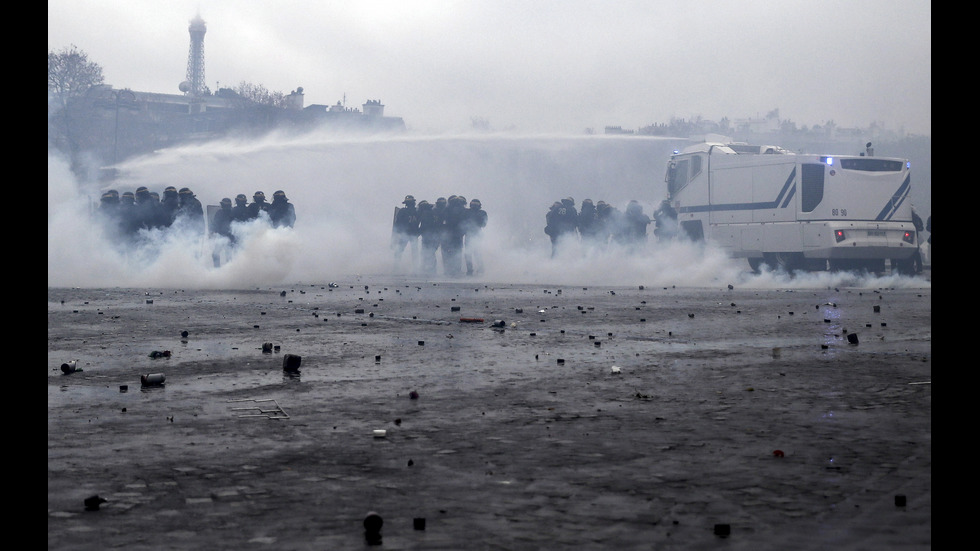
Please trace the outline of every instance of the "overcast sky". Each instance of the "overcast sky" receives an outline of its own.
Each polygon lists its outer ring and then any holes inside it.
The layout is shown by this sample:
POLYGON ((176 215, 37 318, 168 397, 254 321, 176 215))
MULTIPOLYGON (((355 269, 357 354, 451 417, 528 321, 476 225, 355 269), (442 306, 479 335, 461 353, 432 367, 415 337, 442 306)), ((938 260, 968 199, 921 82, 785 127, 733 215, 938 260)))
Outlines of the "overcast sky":
POLYGON ((206 85, 213 90, 247 82, 285 93, 303 87, 306 105, 345 103, 358 109, 369 98, 383 101, 386 115, 403 117, 410 130, 443 132, 468 129, 473 118, 484 118, 496 130, 581 133, 588 127, 600 132, 608 125, 634 129, 676 118, 717 120, 762 117, 772 110, 801 127, 834 121, 838 126, 865 128, 873 122, 914 134, 931 134, 931 3, 926 0, 750 0, 706 2, 638 0, 48 0, 48 49, 56 51, 73 44, 103 67, 106 84, 141 91, 175 93, 186 76, 190 20, 199 14, 205 21, 206 85))

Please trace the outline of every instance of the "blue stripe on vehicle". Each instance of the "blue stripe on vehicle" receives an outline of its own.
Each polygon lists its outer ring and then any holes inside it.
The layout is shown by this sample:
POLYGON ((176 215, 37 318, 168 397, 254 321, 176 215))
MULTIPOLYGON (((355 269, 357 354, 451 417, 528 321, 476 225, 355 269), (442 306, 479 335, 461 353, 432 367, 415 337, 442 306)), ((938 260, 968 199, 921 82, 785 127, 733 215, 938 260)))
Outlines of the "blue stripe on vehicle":
POLYGON ((786 208, 789 206, 790 202, 795 195, 796 186, 792 186, 788 193, 786 198, 781 205, 780 208, 786 208))
POLYGON ((908 174, 900 187, 896 191, 874 220, 879 221, 888 220, 892 218, 899 207, 909 195, 910 189, 910 174, 908 174))
POLYGON ((683 206, 678 209, 679 213, 709 212, 764 209, 783 208, 788 207, 795 192, 796 187, 794 184, 796 173, 796 167, 794 166, 786 181, 774 200, 763 202, 720 204, 718 205, 707 205, 683 206))

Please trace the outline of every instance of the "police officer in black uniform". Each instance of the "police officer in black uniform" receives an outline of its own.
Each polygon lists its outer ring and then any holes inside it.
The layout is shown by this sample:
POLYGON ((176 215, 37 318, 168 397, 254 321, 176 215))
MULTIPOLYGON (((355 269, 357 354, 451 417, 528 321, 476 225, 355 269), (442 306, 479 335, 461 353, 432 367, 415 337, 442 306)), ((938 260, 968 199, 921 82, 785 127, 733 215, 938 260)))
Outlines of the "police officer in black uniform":
POLYGON ((453 277, 461 275, 462 273, 464 238, 466 229, 463 224, 467 215, 466 210, 466 197, 453 195, 448 199, 444 223, 446 235, 446 239, 443 244, 444 250, 444 269, 445 275, 453 277))
POLYGON ((131 238, 139 231, 141 224, 135 203, 135 196, 133 192, 127 191, 120 196, 120 201, 118 211, 119 226, 124 236, 131 238))
POLYGON ((482 230, 486 227, 488 220, 488 213, 482 209, 482 203, 477 199, 472 199, 464 219, 465 251, 464 255, 467 271, 467 275, 482 274, 484 268, 482 250, 482 230))
POLYGON ((660 240, 668 240, 676 236, 678 228, 677 213, 668 200, 664 199, 654 213, 655 224, 654 235, 660 240))
POLYGON ((437 217, 434 209, 434 205, 425 200, 418 202, 419 227, 421 243, 420 266, 423 273, 431 275, 437 273, 437 258, 436 254, 441 242, 441 222, 437 217))
POLYGON ((293 227, 295 220, 295 212, 293 204, 289 203, 287 198, 283 190, 278 190, 274 193, 272 202, 269 206, 267 211, 269 214, 271 221, 273 227, 293 227))
POLYGON ((577 228, 583 242, 591 246, 595 246, 599 239, 600 226, 599 222, 598 213, 592 200, 588 198, 582 201, 577 220, 577 228))
POLYGON ((179 219, 184 219, 184 224, 195 232, 203 235, 205 228, 205 218, 203 206, 190 189, 185 187, 180 189, 178 193, 179 199, 179 205, 175 221, 179 219))
POLYGON ((167 186, 164 190, 161 200, 161 209, 163 214, 160 218, 166 220, 166 227, 172 224, 176 216, 177 211, 179 207, 179 201, 178 190, 173 186, 167 186))
POLYGON ((247 197, 243 194, 238 194, 235 198, 235 204, 231 211, 232 222, 245 222, 249 220, 249 211, 247 203, 247 197))
POLYGON ((392 246, 396 267, 400 263, 402 255, 407 246, 411 246, 412 266, 413 270, 418 256, 418 238, 420 234, 420 221, 414 196, 408 194, 403 201, 404 207, 398 209, 394 219, 392 237, 392 246))
POLYGON ((209 234, 213 237, 223 237, 227 239, 227 243, 220 240, 216 240, 214 249, 212 253, 213 262, 215 267, 220 267, 222 253, 227 251, 229 252, 234 245, 236 240, 231 230, 232 217, 231 198, 223 198, 220 202, 220 206, 219 210, 215 212, 209 230, 209 234))
POLYGON ((138 221, 138 225, 140 229, 151 229, 156 227, 159 218, 148 188, 144 186, 139 186, 134 195, 135 215, 138 221))
POLYGON ((268 212, 269 204, 265 200, 265 194, 261 191, 256 191, 253 196, 253 201, 248 207, 249 219, 254 219, 259 217, 259 212, 268 212))

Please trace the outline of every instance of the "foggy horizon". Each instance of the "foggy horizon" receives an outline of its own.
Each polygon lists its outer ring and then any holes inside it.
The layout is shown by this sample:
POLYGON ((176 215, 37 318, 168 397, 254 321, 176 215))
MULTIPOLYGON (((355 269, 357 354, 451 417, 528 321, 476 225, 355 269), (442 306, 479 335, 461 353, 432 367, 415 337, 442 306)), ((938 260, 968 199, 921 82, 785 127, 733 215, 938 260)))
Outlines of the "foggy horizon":
POLYGON ((611 126, 633 129, 677 119, 706 120, 761 118, 774 109, 799 128, 834 122, 840 128, 867 128, 873 124, 916 135, 931 135, 931 3, 920 0, 854 2, 748 2, 695 5, 652 1, 429 1, 397 2, 382 0, 334 4, 298 0, 244 3, 221 0, 122 2, 118 0, 48 0, 48 49, 55 52, 73 44, 104 68, 105 84, 139 91, 176 94, 186 75, 190 20, 199 15, 205 22, 205 83, 212 91, 246 82, 287 94, 302 86, 306 104, 334 105, 340 100, 355 108, 370 99, 381 99, 387 116, 402 117, 411 132, 450 134, 469 129, 474 119, 485 120, 492 129, 524 133, 578 134, 611 126))

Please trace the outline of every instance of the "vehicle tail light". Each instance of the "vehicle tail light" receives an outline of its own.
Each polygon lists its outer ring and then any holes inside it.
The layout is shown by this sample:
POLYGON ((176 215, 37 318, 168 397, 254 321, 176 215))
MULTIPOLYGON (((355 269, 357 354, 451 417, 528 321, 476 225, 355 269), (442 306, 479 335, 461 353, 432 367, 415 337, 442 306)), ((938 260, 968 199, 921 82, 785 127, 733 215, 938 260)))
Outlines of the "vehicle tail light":
POLYGON ((843 230, 836 230, 834 234, 836 242, 840 242, 844 240, 845 239, 845 235, 843 230))
POLYGON ((914 241, 914 236, 913 232, 909 231, 905 231, 905 232, 903 236, 903 241, 908 242, 906 243, 912 244, 914 241))

